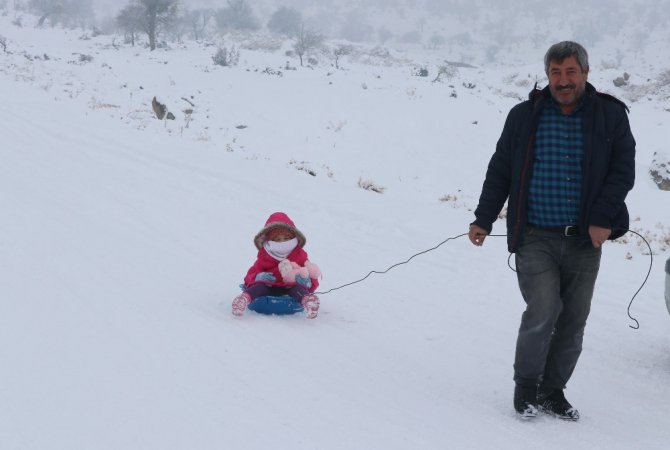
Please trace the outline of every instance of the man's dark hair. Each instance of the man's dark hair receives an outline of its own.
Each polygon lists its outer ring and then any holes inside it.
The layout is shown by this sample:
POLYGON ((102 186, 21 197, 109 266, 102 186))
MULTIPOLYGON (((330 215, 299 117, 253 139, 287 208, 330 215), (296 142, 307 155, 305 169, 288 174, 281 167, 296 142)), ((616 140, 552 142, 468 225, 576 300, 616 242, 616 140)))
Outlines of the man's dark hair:
POLYGON ((551 46, 545 55, 544 59, 545 69, 545 73, 547 73, 551 61, 555 61, 561 63, 564 59, 572 56, 575 57, 583 72, 589 70, 588 55, 584 47, 577 43, 572 41, 564 41, 559 43, 558 43, 551 46))

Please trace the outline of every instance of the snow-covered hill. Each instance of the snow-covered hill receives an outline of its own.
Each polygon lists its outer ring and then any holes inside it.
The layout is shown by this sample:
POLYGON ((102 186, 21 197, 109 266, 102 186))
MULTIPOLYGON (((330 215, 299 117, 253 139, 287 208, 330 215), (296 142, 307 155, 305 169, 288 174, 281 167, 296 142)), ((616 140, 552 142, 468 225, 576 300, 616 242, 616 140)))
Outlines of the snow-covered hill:
MULTIPOLYGON (((503 238, 491 238, 479 249, 459 237, 389 272, 323 295, 319 318, 247 316, 234 319, 229 304, 256 253, 251 240, 272 211, 287 211, 308 238, 307 250, 324 272, 321 290, 336 288, 467 232, 489 158, 508 110, 542 77, 541 52, 526 55, 525 65, 463 68, 442 83, 414 73, 425 62, 433 75, 441 58, 407 55, 390 65, 345 60, 341 71, 324 64, 303 69, 281 52, 241 51, 240 64, 226 69, 212 64, 213 47, 192 43, 151 53, 141 48, 113 45, 109 35, 83 39, 81 31, 34 28, 26 18, 19 28, 0 16, 0 34, 7 39, 7 52, 0 54, 0 356, 0 446, 3 450, 86 449, 532 449, 665 449, 669 440, 670 321, 663 299, 663 262, 667 257, 670 226, 667 192, 659 191, 647 175, 654 153, 666 151, 670 115, 662 85, 631 101, 629 91, 611 84, 622 68, 593 67, 589 80, 631 103, 630 121, 638 143, 637 182, 629 197, 634 229, 650 238, 655 262, 650 278, 630 309, 641 329, 632 330, 626 307, 647 273, 650 255, 634 236, 606 246, 582 357, 566 394, 583 415, 578 424, 541 417, 532 423, 519 422, 512 410, 512 358, 522 304, 503 238), (154 95, 176 115, 175 121, 155 120, 150 104, 154 95)), ((640 86, 651 86, 664 66, 640 65, 631 78, 640 86)), ((501 221, 493 232, 505 232, 501 221)))

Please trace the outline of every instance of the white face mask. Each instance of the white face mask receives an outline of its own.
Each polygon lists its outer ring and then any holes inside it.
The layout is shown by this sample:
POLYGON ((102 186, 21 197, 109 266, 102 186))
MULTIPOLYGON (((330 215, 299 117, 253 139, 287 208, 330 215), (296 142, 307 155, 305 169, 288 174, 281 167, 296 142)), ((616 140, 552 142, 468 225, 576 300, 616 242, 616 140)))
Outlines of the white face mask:
POLYGON ((274 258, 278 260, 282 260, 286 258, 298 245, 298 241, 297 237, 290 240, 285 241, 281 242, 275 241, 266 241, 264 244, 264 249, 274 258))

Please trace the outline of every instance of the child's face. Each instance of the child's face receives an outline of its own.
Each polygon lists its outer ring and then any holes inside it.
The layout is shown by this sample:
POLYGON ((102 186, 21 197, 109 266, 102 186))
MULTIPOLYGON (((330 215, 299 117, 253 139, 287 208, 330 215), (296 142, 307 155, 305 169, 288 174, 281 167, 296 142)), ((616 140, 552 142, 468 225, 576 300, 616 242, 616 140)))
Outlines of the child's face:
POLYGON ((296 237, 294 233, 288 229, 282 228, 274 228, 268 232, 266 236, 266 240, 271 241, 280 242, 284 242, 292 239, 296 237))

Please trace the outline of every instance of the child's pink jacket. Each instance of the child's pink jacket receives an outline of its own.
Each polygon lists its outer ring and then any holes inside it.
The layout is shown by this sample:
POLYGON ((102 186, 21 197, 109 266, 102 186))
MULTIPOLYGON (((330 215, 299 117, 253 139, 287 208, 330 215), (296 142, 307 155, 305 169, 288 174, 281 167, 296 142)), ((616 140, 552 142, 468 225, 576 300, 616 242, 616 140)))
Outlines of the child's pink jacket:
MULTIPOLYGON (((290 287, 296 285, 297 283, 284 282, 278 268, 279 261, 269 255, 265 249, 261 248, 258 252, 257 258, 254 264, 248 271, 244 279, 244 283, 246 287, 259 283, 274 286, 290 287), (260 281, 256 281, 255 278, 261 272, 270 272, 275 278, 277 282, 260 281)), ((308 259, 308 255, 302 247, 296 247, 287 257, 288 260, 294 262, 303 267, 308 259)), ((317 289, 319 284, 317 279, 311 278, 311 285, 308 292, 313 292, 317 289)))

